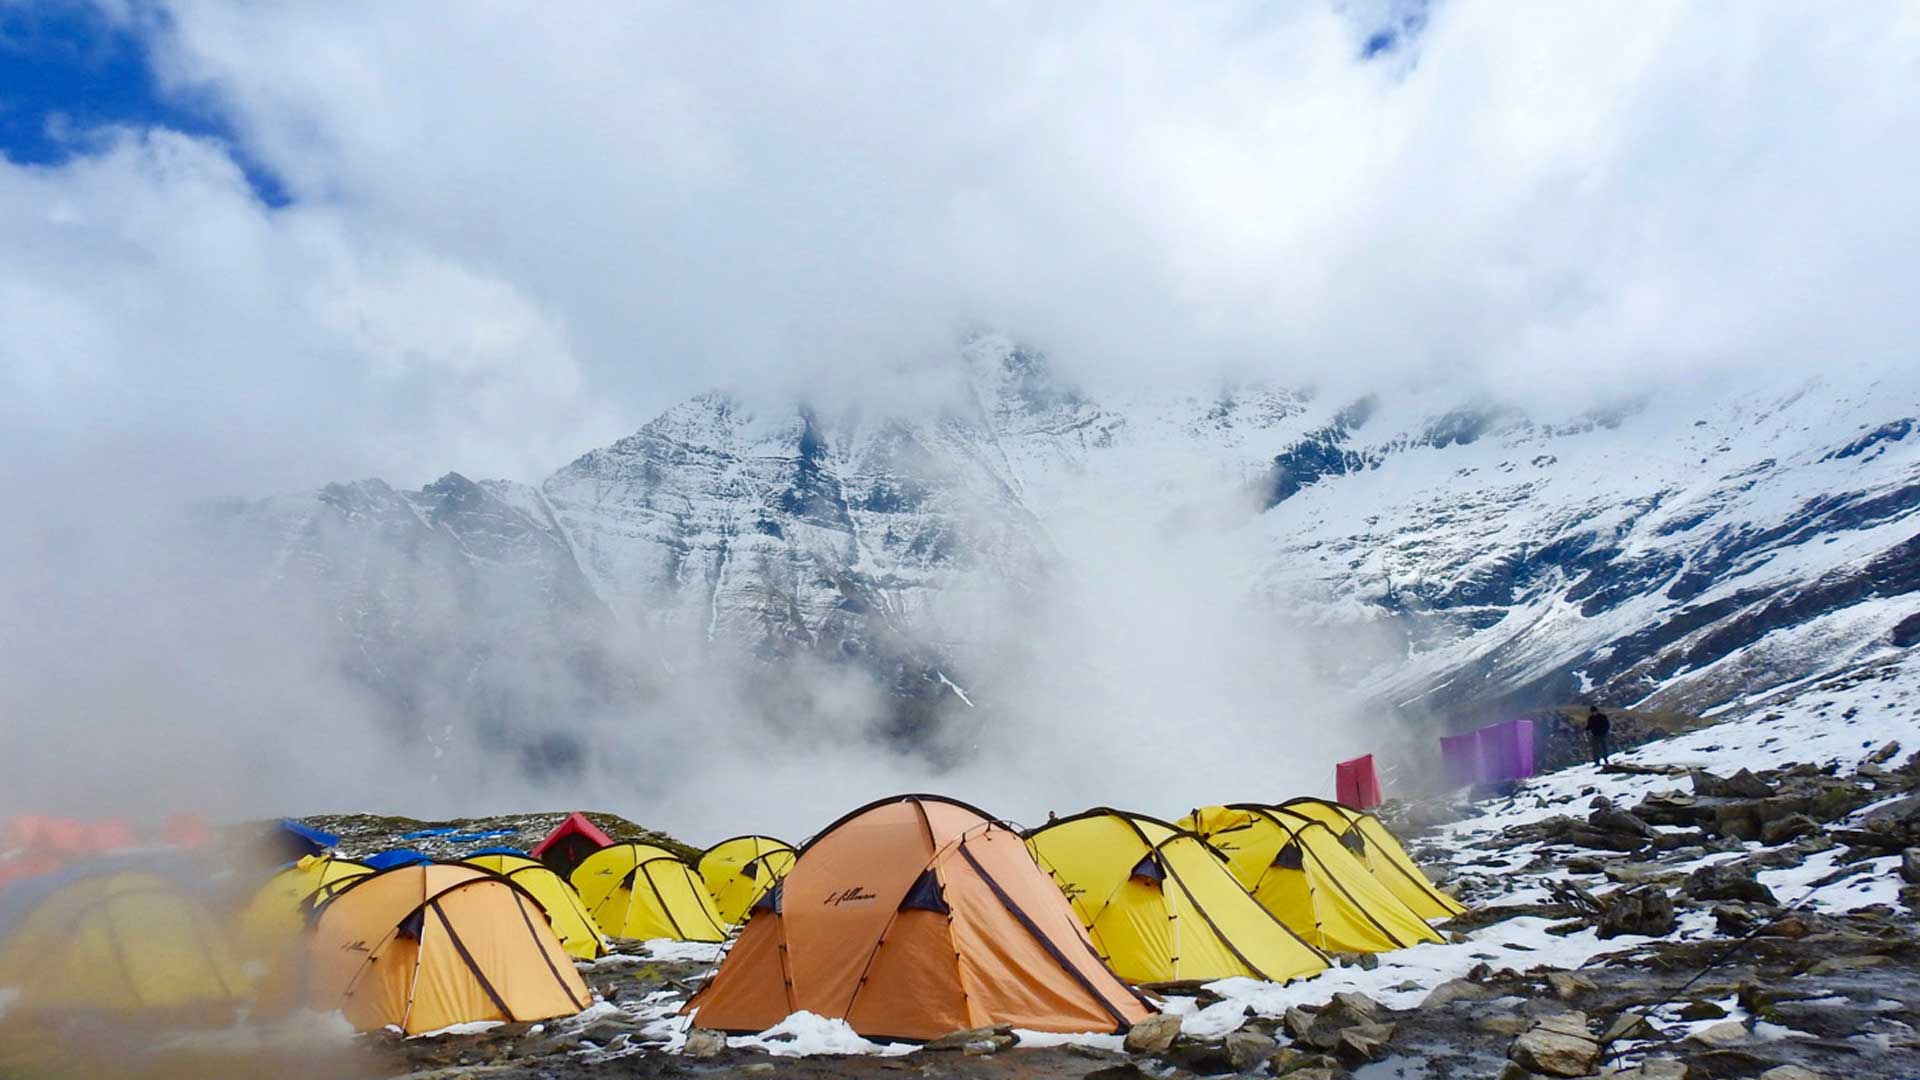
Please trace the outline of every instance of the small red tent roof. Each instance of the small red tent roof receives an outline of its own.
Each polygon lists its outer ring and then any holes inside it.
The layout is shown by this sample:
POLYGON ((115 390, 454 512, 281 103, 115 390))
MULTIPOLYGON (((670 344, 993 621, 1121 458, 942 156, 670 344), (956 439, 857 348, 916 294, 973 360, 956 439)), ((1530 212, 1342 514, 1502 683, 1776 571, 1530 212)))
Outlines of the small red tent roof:
POLYGON ((601 847, 610 846, 613 842, 611 838, 596 826, 580 812, 572 812, 529 853, 537 860, 554 845, 570 836, 578 835, 601 847))

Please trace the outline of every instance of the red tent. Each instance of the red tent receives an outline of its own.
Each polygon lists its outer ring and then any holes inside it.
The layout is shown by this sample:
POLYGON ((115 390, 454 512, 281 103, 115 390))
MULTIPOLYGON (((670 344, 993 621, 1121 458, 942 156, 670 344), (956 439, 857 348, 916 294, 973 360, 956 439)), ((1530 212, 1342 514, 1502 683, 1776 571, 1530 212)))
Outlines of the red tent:
POLYGON ((570 877, 572 870, 591 853, 612 844, 613 840, 580 812, 572 812, 531 851, 530 855, 546 864, 563 878, 570 877))
POLYGON ((1379 805, 1383 800, 1372 754, 1370 754, 1336 764, 1336 797, 1338 802, 1357 809, 1370 809, 1379 805))

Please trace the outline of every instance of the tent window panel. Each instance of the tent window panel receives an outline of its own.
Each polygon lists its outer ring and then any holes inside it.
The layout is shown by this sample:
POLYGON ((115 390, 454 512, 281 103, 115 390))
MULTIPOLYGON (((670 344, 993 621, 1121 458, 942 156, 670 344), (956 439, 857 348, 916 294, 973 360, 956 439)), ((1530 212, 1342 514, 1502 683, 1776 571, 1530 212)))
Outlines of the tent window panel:
POLYGON ((930 867, 917 878, 899 905, 899 911, 922 910, 948 915, 950 909, 944 898, 940 883, 930 867))
POLYGON ((1138 862, 1129 872, 1129 877, 1153 885, 1159 885, 1166 876, 1156 854, 1150 853, 1138 862))

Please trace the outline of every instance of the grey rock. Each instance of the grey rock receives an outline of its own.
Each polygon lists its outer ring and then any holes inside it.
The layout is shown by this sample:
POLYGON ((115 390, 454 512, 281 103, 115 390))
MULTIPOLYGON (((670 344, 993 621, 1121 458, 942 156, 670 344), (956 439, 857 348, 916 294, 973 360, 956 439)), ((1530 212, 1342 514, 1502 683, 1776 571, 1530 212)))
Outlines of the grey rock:
POLYGON ((1225 1051, 1235 1070, 1246 1070, 1257 1062, 1269 1059, 1277 1050, 1277 1042, 1272 1038, 1256 1032, 1242 1030, 1228 1033, 1224 1041, 1225 1051))
POLYGON ((1628 834, 1648 838, 1655 834, 1650 824, 1629 811, 1620 809, 1609 802, 1590 813, 1587 823, 1592 827, 1602 831, 1628 834))
POLYGON ((1003 1025, 956 1031, 931 1040, 923 1045, 923 1051, 942 1051, 961 1050, 971 1044, 1004 1036, 1013 1036, 1011 1027, 1003 1025))
POLYGON ((1676 924, 1676 916, 1672 901, 1664 888, 1654 883, 1621 890, 1609 895, 1602 913, 1597 933, 1602 940, 1627 934, 1660 937, 1672 932, 1676 924))
POLYGON ((1785 1064, 1770 1069, 1760 1074, 1759 1080, 1827 1080, 1825 1074, 1818 1073, 1794 1064, 1785 1064))
POLYGON ((1591 979, 1573 972, 1552 972, 1547 975, 1548 985, 1556 997, 1562 1000, 1572 1000, 1582 994, 1596 991, 1598 987, 1591 979))
POLYGON ((1696 795, 1721 798, 1765 799, 1775 794, 1773 787, 1753 774, 1750 770, 1743 768, 1730 777, 1722 778, 1704 770, 1696 770, 1689 775, 1696 795))
POLYGON ((1899 871, 1901 879, 1909 883, 1920 884, 1920 848, 1908 848, 1903 853, 1899 871))
POLYGON ((1159 1013, 1134 1023, 1125 1038, 1123 1045, 1128 1052, 1139 1054, 1155 1054, 1163 1052, 1171 1046, 1181 1029, 1181 1018, 1176 1015, 1159 1013))
POLYGON ((1786 817, 1762 825, 1761 836, 1762 842, 1771 845, 1776 845, 1820 832, 1819 823, 1805 814, 1793 814, 1786 817))
POLYGON ((1601 1051, 1599 1044, 1588 1037, 1549 1028, 1541 1024, 1518 1037, 1509 1049, 1509 1059, 1532 1072, 1550 1076, 1575 1077, 1586 1076, 1593 1072, 1601 1051))
POLYGON ((1721 863, 1699 868, 1688 876, 1683 888, 1688 895, 1700 900, 1735 900, 1777 905, 1777 901, 1770 889, 1756 881, 1750 871, 1731 864, 1721 863))
POLYGON ((1419 1009, 1431 1009, 1444 1007, 1456 1001, 1467 1000, 1484 1000, 1495 996, 1495 992, 1470 980, 1456 978, 1443 983, 1433 989, 1420 1003, 1419 1009))
POLYGON ((727 1049, 726 1037, 723 1033, 706 1029, 695 1029, 690 1032, 682 1049, 684 1055, 698 1059, 712 1058, 719 1055, 727 1049))
POLYGON ((1740 1046, 1751 1041, 1752 1035, 1743 1023, 1730 1020, 1718 1023, 1690 1034, 1685 1041, 1707 1047, 1720 1048, 1740 1046))
POLYGON ((1351 1061, 1375 1061, 1384 1056, 1395 1029, 1393 1024, 1360 1023, 1340 1030, 1337 1049, 1341 1056, 1351 1061))
POLYGON ((1692 1071, 1685 1062, 1671 1058, 1647 1058, 1631 1073, 1623 1075, 1633 1077, 1637 1080, 1690 1080, 1692 1071))

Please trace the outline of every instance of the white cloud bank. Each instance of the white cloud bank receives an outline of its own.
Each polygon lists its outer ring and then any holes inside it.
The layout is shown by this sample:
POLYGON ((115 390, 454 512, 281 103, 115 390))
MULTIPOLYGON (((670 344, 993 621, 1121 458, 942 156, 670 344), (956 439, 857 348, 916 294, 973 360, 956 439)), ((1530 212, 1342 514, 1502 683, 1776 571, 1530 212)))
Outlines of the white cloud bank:
MULTIPOLYGON (((224 146, 166 131, 86 132, 93 149, 58 168, 0 162, 0 551, 0 607, 17 614, 80 607, 68 587, 80 562, 108 582, 166 578, 162 521, 191 497, 288 489, 374 473, 410 486, 448 469, 531 480, 708 385, 889 396, 904 382, 882 377, 951 353, 958 327, 989 325, 1035 343, 1087 383, 1181 386, 1244 374, 1358 391, 1441 377, 1554 406, 1765 368, 1909 362, 1920 328, 1911 252, 1920 249, 1920 12, 1905 4, 1682 6, 1437 4, 1421 34, 1385 57, 1360 59, 1371 25, 1344 6, 1254 4, 649 6, 620 8, 362 3, 230 5, 185 1, 116 11, 148 38, 169 91, 216 101, 249 154, 285 182, 291 207, 259 204, 224 146)), ((0 644, 29 659, 85 651, 87 622, 52 629, 15 617, 0 644)), ((123 629, 143 667, 180 667, 163 620, 123 629)), ((236 725, 254 704, 222 703, 236 725)))

